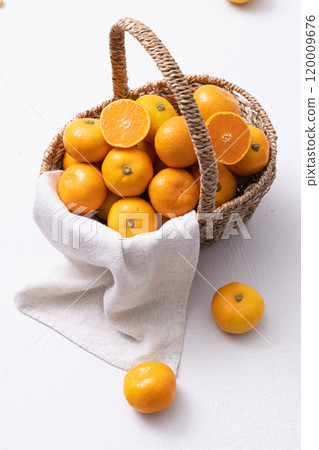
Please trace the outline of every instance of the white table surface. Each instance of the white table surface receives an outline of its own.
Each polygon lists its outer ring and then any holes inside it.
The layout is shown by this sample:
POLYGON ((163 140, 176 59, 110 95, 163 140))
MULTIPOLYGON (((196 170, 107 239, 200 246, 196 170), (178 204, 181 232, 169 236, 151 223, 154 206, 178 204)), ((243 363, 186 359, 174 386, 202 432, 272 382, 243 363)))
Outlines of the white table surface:
MULTIPOLYGON (((0 448, 4 450, 169 449, 299 449, 300 290, 299 95, 299 2, 280 0, 253 0, 248 6, 236 7, 223 0, 195 2, 152 2, 123 0, 119 2, 72 0, 5 0, 0 12, 0 61, 1 219, 0 238, 1 260, 0 345, 0 448), (148 24, 166 44, 185 73, 207 73, 225 78, 243 87, 258 99, 268 113, 278 133, 278 175, 274 185, 248 224, 251 240, 236 236, 201 251, 198 269, 216 288, 236 280, 252 285, 264 296, 266 307, 264 318, 257 328, 261 335, 253 331, 243 336, 229 336, 218 329, 210 314, 210 303, 214 290, 197 274, 191 289, 183 354, 177 378, 178 388, 175 402, 166 412, 147 416, 139 414, 127 405, 122 393, 124 372, 109 365, 82 350, 53 331, 44 334, 46 327, 20 314, 12 303, 13 292, 41 267, 56 260, 59 256, 39 232, 32 220, 33 193, 43 151, 56 131, 75 114, 112 96, 107 44, 108 30, 117 19, 124 16, 134 17, 148 24)), ((154 64, 133 39, 127 38, 130 85, 136 87, 148 81, 161 78, 154 64)))

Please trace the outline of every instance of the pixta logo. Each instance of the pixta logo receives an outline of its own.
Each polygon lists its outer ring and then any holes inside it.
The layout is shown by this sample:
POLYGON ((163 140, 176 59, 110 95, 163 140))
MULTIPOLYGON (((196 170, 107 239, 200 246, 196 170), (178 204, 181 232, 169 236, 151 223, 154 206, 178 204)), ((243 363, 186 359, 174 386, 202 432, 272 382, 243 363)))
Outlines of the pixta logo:
POLYGON ((82 206, 77 207, 77 203, 71 203, 65 206, 55 212, 52 216, 52 236, 51 234, 52 241, 57 242, 74 249, 78 250, 89 241, 96 236, 97 232, 98 222, 90 218, 97 212, 93 210, 86 213, 87 208, 82 206), (70 210, 74 208, 73 213, 70 210))
MULTIPOLYGON (((232 235, 239 235, 239 232, 245 240, 250 240, 251 236, 240 214, 236 212, 232 212, 229 216, 225 227, 222 234, 221 239, 228 239, 232 235)), ((218 221, 223 220, 225 216, 221 213, 198 213, 198 219, 202 221, 206 228, 205 233, 206 239, 214 239, 214 226, 218 227, 218 221)))
MULTIPOLYGON (((148 232, 154 230, 150 225, 150 218, 148 213, 128 213, 119 213, 119 220, 118 222, 120 234, 117 236, 121 239, 148 232)), ((156 214, 157 220, 157 232, 151 235, 153 239, 160 240, 165 236, 166 241, 181 237, 188 240, 193 238, 190 232, 190 228, 188 224, 191 216, 182 216, 178 217, 172 213, 167 213, 169 219, 174 219, 171 223, 170 231, 165 233, 161 226, 163 222, 163 218, 161 214, 156 214)), ((250 240, 251 237, 240 214, 234 212, 228 216, 226 225, 223 229, 221 239, 227 239, 232 235, 237 235, 241 234, 244 239, 250 240)), ((218 221, 225 219, 222 213, 208 213, 206 214, 198 214, 198 218, 205 227, 205 233, 206 239, 214 239, 214 227, 218 228, 218 221)))

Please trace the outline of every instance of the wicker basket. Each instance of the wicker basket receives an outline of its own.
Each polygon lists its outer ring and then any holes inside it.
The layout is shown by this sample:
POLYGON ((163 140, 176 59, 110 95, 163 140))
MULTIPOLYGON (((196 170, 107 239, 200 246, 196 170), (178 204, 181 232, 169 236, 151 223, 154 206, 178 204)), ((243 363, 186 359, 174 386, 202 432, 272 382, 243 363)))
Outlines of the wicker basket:
MULTIPOLYGON (((276 172, 276 133, 267 115, 258 102, 244 90, 225 80, 204 75, 184 76, 175 61, 166 48, 153 32, 146 26, 137 20, 126 18, 120 20, 112 26, 110 33, 110 51, 114 97, 98 106, 78 114, 76 118, 87 117, 98 118, 103 108, 115 99, 124 98, 136 99, 144 94, 157 94, 166 98, 172 103, 178 112, 184 116, 197 154, 201 176, 201 188, 199 201, 197 209, 200 229, 201 245, 206 246, 211 245, 221 238, 232 214, 239 214, 244 223, 252 216, 262 198, 269 189, 275 178, 276 172), (193 92, 203 84, 211 84, 222 87, 232 93, 239 102, 243 117, 251 124, 263 130, 267 136, 270 146, 270 158, 267 167, 257 175, 251 178, 249 184, 232 200, 215 209, 214 205, 218 175, 215 157, 207 129, 193 97, 193 92), (124 37, 125 31, 134 36, 151 56, 164 76, 163 80, 147 84, 135 90, 128 89, 124 37), (213 220, 211 213, 219 213, 219 220, 213 220)), ((62 160, 65 152, 62 136, 66 126, 55 136, 44 154, 40 173, 55 170, 62 168, 62 160)))

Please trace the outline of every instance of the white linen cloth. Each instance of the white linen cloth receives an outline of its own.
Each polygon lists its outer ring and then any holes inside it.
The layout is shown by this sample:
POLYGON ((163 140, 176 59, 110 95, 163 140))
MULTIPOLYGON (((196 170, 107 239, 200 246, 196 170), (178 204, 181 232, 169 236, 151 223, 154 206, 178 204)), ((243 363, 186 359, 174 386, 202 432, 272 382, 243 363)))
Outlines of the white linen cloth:
POLYGON ((183 344, 188 296, 199 254, 199 229, 195 211, 167 222, 156 232, 142 234, 123 240, 118 233, 97 221, 71 213, 61 201, 57 193, 57 185, 62 171, 46 172, 38 179, 34 207, 34 219, 46 238, 64 255, 54 271, 39 273, 37 277, 15 295, 15 304, 20 311, 57 331, 81 347, 109 363, 127 371, 138 363, 154 360, 166 363, 176 372, 179 362, 183 344))

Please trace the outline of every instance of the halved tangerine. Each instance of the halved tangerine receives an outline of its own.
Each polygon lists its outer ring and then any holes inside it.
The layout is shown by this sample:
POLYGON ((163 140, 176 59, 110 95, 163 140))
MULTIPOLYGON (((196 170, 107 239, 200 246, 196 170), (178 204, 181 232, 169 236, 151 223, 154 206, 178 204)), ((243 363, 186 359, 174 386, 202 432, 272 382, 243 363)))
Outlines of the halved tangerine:
POLYGON ((230 112, 221 112, 211 115, 206 123, 212 143, 216 158, 218 162, 228 165, 232 165, 235 164, 243 158, 249 150, 250 144, 250 127, 246 121, 238 114, 230 112))
POLYGON ((150 129, 151 121, 148 113, 146 109, 143 105, 139 104, 132 100, 128 99, 120 99, 109 104, 102 110, 100 118, 100 125, 104 138, 112 147, 127 148, 132 147, 142 141, 147 135, 150 129))

